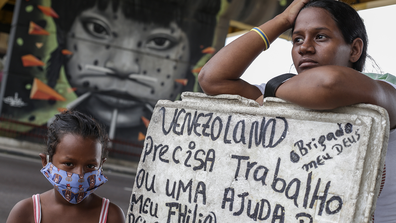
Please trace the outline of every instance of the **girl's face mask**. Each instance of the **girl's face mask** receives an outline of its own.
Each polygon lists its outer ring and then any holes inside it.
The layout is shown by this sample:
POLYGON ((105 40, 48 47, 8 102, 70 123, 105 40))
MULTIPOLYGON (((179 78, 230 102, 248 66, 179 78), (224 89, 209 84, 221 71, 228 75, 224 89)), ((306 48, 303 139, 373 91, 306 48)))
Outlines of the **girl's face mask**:
POLYGON ((49 161, 46 166, 41 169, 41 171, 43 174, 59 193, 69 202, 73 204, 78 204, 90 194, 96 190, 99 187, 108 181, 106 177, 102 173, 101 168, 98 170, 86 173, 80 176, 80 175, 68 172, 61 170, 56 167, 49 161))

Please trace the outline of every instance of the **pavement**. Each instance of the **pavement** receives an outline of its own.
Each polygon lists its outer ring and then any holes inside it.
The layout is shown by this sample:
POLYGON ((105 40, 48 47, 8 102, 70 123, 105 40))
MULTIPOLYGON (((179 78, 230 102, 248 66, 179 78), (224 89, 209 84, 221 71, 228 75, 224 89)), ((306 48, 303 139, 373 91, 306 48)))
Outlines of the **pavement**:
MULTIPOLYGON (((39 154, 45 151, 45 145, 41 144, 33 143, 25 141, 21 141, 10 138, 4 137, 0 137, 0 152, 10 154, 37 159, 40 159, 39 154)), ((127 161, 113 158, 108 158, 103 167, 104 170, 107 171, 125 174, 132 175, 136 175, 136 171, 138 166, 138 162, 127 161)))

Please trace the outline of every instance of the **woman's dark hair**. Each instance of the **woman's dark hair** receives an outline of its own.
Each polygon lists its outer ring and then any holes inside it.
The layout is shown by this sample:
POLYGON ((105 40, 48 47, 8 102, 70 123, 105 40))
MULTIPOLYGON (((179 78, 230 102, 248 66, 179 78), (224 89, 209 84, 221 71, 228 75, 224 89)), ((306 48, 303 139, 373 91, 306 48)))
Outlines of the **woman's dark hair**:
POLYGON ((92 118, 78 111, 67 110, 59 114, 55 115, 55 119, 50 125, 48 129, 47 138, 47 155, 49 155, 49 161, 52 161, 52 158, 56 151, 56 147, 60 142, 64 135, 69 134, 77 135, 86 138, 90 138, 99 141, 102 147, 102 158, 106 158, 108 151, 107 144, 108 146, 109 139, 104 129, 101 124, 92 118))
POLYGON ((367 55, 367 51, 368 41, 367 33, 363 21, 355 9, 354 9, 346 3, 340 1, 330 0, 312 0, 305 5, 301 10, 311 7, 315 7, 324 9, 328 11, 331 15, 333 19, 336 23, 342 34, 346 43, 350 44, 357 38, 362 39, 364 45, 363 46, 362 53, 359 59, 353 64, 352 68, 361 72, 364 67, 367 55))

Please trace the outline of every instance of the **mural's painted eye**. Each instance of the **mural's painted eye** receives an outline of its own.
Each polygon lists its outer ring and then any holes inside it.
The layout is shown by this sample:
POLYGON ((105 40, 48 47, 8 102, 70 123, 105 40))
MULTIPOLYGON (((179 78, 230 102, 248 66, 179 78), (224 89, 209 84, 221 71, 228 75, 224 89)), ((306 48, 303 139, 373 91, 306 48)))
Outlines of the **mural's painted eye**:
POLYGON ((158 36, 157 36, 152 38, 147 41, 146 46, 147 47, 151 49, 158 50, 166 50, 171 48, 176 44, 176 40, 172 40, 175 38, 168 36, 170 37, 158 36))
POLYGON ((102 39, 107 39, 111 37, 110 32, 111 34, 110 28, 102 21, 98 19, 90 18, 86 18, 88 19, 83 19, 82 22, 84 28, 86 32, 94 37, 102 39))

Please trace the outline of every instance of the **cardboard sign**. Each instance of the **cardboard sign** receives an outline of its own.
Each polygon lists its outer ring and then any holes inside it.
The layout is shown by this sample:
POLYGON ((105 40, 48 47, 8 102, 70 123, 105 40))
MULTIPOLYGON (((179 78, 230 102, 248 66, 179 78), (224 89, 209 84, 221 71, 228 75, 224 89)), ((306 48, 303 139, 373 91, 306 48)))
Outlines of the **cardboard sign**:
POLYGON ((182 102, 159 101, 156 106, 149 125, 131 197, 129 210, 126 221, 131 223, 140 222, 216 223, 235 222, 297 222, 301 223, 326 222, 370 222, 378 193, 389 133, 389 120, 385 109, 370 105, 359 105, 341 108, 327 112, 308 110, 275 98, 268 98, 262 107, 255 102, 235 95, 224 95, 209 97, 204 94, 187 92, 182 95, 182 102))

